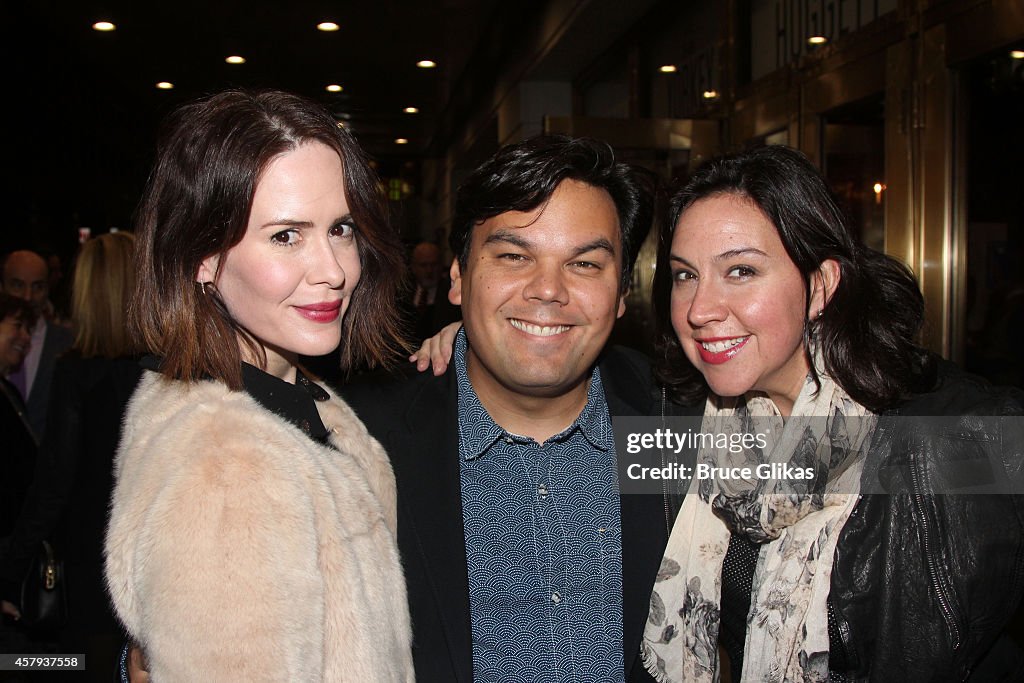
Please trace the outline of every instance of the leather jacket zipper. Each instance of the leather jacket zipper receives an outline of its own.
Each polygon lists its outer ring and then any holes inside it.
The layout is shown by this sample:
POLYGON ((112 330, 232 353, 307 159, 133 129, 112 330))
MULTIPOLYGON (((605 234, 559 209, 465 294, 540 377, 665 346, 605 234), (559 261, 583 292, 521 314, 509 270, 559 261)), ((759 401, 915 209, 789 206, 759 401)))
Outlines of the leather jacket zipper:
POLYGON ((940 609, 951 635, 953 650, 955 651, 959 649, 961 642, 960 630, 956 623, 955 611, 949 598, 940 581, 932 550, 928 519, 925 510, 924 496, 920 482, 920 475, 916 462, 912 462, 910 469, 915 501, 921 527, 925 558, 932 587, 938 599, 940 609))

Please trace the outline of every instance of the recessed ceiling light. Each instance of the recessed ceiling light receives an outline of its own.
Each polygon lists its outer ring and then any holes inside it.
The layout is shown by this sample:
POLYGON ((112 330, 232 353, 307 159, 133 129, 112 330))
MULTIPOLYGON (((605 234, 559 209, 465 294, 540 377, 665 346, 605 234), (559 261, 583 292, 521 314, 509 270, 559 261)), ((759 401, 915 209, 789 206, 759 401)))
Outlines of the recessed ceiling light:
POLYGON ((404 138, 398 138, 394 140, 395 144, 397 144, 401 145, 408 144, 408 139, 404 138))
POLYGON ((166 81, 157 82, 155 88, 163 90, 169 90, 174 88, 174 84, 170 82, 166 81))
POLYGON ((225 62, 229 64, 237 65, 244 64, 246 61, 244 57, 237 55, 232 55, 225 58, 225 62))
POLYGON ((337 23, 330 21, 324 21, 317 24, 317 29, 324 32, 333 32, 339 30, 339 26, 337 23))
POLYGON ((403 109, 404 113, 411 114, 415 114, 419 112, 419 109, 416 107, 411 107, 411 106, 403 109))
POLYGON ((677 72, 677 65, 668 64, 667 65, 663 65, 658 68, 661 73, 673 73, 677 72))
POLYGON ((705 90, 702 95, 704 99, 710 100, 717 99, 718 95, 717 91, 713 90, 705 90))
POLYGON ((328 92, 337 93, 343 91, 343 87, 338 84, 330 84, 325 87, 328 92))
POLYGON ((416 66, 427 69, 429 68, 433 68, 437 66, 436 62, 428 59, 424 59, 426 60, 421 60, 416 63, 416 66))
POLYGON ((107 32, 115 30, 116 26, 112 22, 106 21, 97 21, 91 26, 94 30, 103 32, 107 32))
POLYGON ((827 42, 826 36, 816 35, 809 37, 807 41, 809 45, 821 45, 827 42))
POLYGON ((1010 53, 1010 57, 1014 59, 1024 59, 1024 50, 1012 50, 1010 53))

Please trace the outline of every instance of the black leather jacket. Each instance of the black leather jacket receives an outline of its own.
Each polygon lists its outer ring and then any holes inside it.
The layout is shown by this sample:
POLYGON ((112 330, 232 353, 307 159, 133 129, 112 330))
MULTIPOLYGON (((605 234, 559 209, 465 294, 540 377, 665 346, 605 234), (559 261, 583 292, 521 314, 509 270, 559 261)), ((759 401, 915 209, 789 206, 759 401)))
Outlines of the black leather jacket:
POLYGON ((886 481, 891 494, 864 494, 844 528, 837 547, 829 599, 840 639, 829 646, 849 667, 845 681, 904 681, 1023 680, 1024 673, 1019 650, 1005 635, 1006 626, 1019 608, 1024 587, 1024 497, 1017 495, 935 495, 939 473, 960 459, 982 456, 1004 469, 995 476, 1019 477, 1024 463, 1024 439, 1018 419, 1004 422, 971 420, 963 416, 1024 416, 1024 392, 994 387, 941 361, 934 390, 916 396, 880 418, 866 466, 880 466, 897 473, 886 481), (949 431, 938 438, 920 438, 903 416, 950 416, 949 431))

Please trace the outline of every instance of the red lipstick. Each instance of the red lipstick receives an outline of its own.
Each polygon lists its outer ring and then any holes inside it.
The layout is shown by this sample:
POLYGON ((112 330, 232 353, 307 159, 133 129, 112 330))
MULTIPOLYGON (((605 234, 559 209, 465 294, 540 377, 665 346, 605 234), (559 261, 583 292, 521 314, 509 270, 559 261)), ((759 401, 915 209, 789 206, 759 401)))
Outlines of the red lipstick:
POLYGON ((749 336, 743 338, 740 342, 722 351, 713 352, 705 348, 702 344, 736 339, 736 337, 726 337, 710 338, 695 340, 699 354, 703 362, 713 365, 717 365, 722 364, 732 359, 749 340, 749 336))
POLYGON ((342 301, 338 300, 331 302, 326 302, 294 307, 302 316, 315 322, 328 323, 335 321, 339 317, 342 301))

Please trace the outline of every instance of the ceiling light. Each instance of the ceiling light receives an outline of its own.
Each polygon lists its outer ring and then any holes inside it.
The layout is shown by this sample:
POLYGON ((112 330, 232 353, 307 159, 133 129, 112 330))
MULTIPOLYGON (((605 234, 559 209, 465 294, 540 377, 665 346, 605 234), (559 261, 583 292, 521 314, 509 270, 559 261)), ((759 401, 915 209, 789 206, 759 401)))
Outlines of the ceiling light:
POLYGON ((416 107, 411 107, 411 106, 403 109, 404 113, 411 114, 415 114, 419 112, 419 109, 416 107))
POLYGON ((827 38, 823 36, 819 35, 808 37, 807 41, 809 45, 821 45, 827 43, 827 38))
POLYGON ((330 84, 326 86, 326 91, 334 93, 342 92, 343 88, 340 84, 330 84))
POLYGON ((107 32, 115 30, 116 26, 112 22, 106 21, 97 21, 91 26, 94 30, 103 32, 107 32))
POLYGON ((225 58, 225 62, 229 64, 237 65, 244 64, 246 61, 244 57, 237 55, 232 55, 225 58))
POLYGON ((677 72, 677 66, 669 64, 667 65, 663 65, 658 68, 661 73, 673 73, 677 72))
POLYGON ((166 81, 157 82, 155 88, 163 90, 169 90, 174 88, 173 83, 166 81))
POLYGON ((1010 53, 1010 57, 1014 59, 1024 59, 1024 50, 1012 50, 1010 53))
POLYGON ((317 29, 323 32, 333 32, 339 30, 339 26, 337 23, 330 21, 325 21, 317 24, 317 29))
POLYGON ((436 62, 431 60, 427 59, 425 60, 421 60, 416 63, 416 67, 417 66, 424 69, 433 68, 437 66, 436 62))
POLYGON ((709 100, 713 100, 718 98, 718 93, 714 90, 705 90, 702 95, 704 99, 709 100))
POLYGON ((397 144, 401 145, 408 144, 408 139, 404 138, 398 138, 394 140, 395 144, 397 144))

